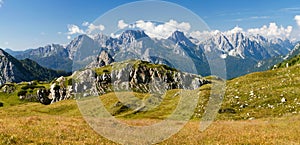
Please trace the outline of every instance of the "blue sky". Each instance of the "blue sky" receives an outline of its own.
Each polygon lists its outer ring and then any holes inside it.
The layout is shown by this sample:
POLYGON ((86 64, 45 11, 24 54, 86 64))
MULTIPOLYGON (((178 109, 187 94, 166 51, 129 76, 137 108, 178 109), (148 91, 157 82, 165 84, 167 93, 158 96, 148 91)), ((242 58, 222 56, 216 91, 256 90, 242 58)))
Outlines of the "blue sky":
MULTIPOLYGON (((77 34, 69 34, 68 26, 78 26, 80 30, 84 30, 82 23, 87 22, 90 24, 96 20, 100 16, 112 9, 126 3, 133 2, 126 0, 67 0, 0 0, 0 48, 10 48, 16 50, 22 50, 54 43, 66 44, 70 41, 68 37, 74 38, 77 34)), ((299 27, 295 18, 296 15, 300 15, 300 0, 231 0, 227 1, 221 0, 187 0, 183 1, 175 0, 168 1, 182 6, 190 10, 202 18, 209 27, 213 30, 227 31, 232 29, 237 26, 243 28, 244 30, 263 27, 265 24, 268 28, 271 23, 275 23, 278 27, 282 26, 284 31, 290 25, 293 29, 293 35, 295 35, 299 32, 299 27)), ((182 14, 174 12, 174 16, 178 17, 182 14)), ((110 27, 104 25, 106 29, 110 27)), ((155 13, 156 9, 152 11, 155 13)))

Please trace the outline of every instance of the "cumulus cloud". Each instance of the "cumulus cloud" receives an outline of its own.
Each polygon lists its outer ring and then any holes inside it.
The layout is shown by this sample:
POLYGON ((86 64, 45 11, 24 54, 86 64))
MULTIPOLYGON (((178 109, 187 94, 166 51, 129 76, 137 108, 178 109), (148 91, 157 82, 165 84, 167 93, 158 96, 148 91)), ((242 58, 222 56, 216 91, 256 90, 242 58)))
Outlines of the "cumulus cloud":
POLYGON ((198 40, 205 40, 208 36, 215 35, 219 33, 223 33, 222 32, 218 30, 214 30, 212 31, 201 31, 203 32, 197 31, 193 31, 190 33, 189 34, 190 37, 195 38, 198 40))
POLYGON ((206 31, 202 32, 198 31, 194 31, 189 34, 190 36, 199 40, 211 35, 216 35, 217 33, 221 33, 225 35, 231 35, 240 32, 240 33, 244 33, 250 35, 261 35, 267 38, 274 38, 289 39, 293 39, 291 35, 293 30, 293 28, 292 26, 282 27, 284 26, 279 26, 275 23, 271 23, 268 25, 263 25, 262 27, 258 28, 256 28, 244 29, 238 26, 237 26, 230 30, 229 31, 221 32, 217 30, 211 31, 206 31))
POLYGON ((91 24, 88 26, 88 29, 86 31, 87 34, 91 34, 93 31, 98 30, 103 31, 105 28, 105 26, 100 24, 101 25, 97 25, 91 24))
POLYGON ((85 32, 76 25, 72 24, 70 24, 66 27, 68 27, 68 33, 66 33, 70 35, 77 34, 84 34, 85 32))
POLYGON ((118 23, 118 27, 119 29, 123 29, 129 26, 128 25, 128 24, 123 21, 125 20, 119 20, 118 23))
POLYGON ((256 34, 262 35, 269 38, 280 38, 284 39, 285 38, 289 38, 291 33, 293 29, 293 27, 291 26, 287 26, 286 28, 282 26, 278 26, 276 23, 270 23, 269 26, 265 25, 260 28, 258 28, 248 29, 247 32, 251 34, 258 35, 256 34))
POLYGON ((300 15, 296 15, 294 18, 294 19, 299 27, 300 27, 300 15))
POLYGON ((227 35, 235 34, 236 33, 244 33, 244 32, 243 28, 242 28, 238 26, 237 26, 232 29, 224 33, 227 35))
POLYGON ((147 35, 153 38, 155 38, 160 39, 169 37, 173 32, 177 30, 186 33, 191 29, 191 25, 189 23, 185 22, 178 22, 174 20, 169 20, 168 22, 161 24, 156 24, 152 22, 148 21, 138 20, 140 21, 136 21, 136 23, 131 27, 136 28, 138 28, 144 30, 147 35))
POLYGON ((87 27, 87 29, 85 31, 78 26, 73 24, 70 24, 66 27, 68 27, 68 31, 67 33, 68 35, 79 34, 85 34, 89 35, 94 31, 98 30, 103 31, 105 28, 105 26, 100 24, 101 25, 95 25, 91 23, 85 22, 83 22, 82 25, 87 27))

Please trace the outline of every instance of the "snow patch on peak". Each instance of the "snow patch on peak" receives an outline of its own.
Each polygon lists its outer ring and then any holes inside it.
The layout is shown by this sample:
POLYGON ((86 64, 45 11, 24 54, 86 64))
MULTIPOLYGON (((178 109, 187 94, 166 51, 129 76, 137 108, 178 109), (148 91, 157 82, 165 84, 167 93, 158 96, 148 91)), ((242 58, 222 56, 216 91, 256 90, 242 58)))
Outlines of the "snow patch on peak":
POLYGON ((221 53, 220 58, 225 59, 226 59, 228 55, 226 54, 222 54, 221 53))

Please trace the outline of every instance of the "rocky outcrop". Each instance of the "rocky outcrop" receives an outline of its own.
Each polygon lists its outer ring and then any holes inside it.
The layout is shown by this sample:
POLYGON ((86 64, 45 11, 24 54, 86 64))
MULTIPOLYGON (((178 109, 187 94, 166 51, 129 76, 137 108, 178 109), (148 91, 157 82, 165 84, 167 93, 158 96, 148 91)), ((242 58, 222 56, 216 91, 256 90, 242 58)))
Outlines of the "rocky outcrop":
POLYGON ((100 67, 103 66, 110 64, 113 62, 114 62, 114 60, 110 54, 106 51, 104 50, 105 51, 101 51, 100 55, 98 56, 97 61, 98 62, 100 67))
POLYGON ((72 98, 73 94, 72 94, 73 92, 72 85, 66 85, 68 80, 64 77, 59 77, 61 78, 56 79, 52 85, 51 85, 49 90, 45 89, 39 89, 37 92, 37 97, 39 102, 46 105, 60 101, 72 98))
POLYGON ((7 93, 9 94, 14 92, 16 89, 14 85, 12 84, 5 84, 1 86, 0 87, 0 92, 7 93))
POLYGON ((97 56, 96 60, 92 62, 92 63, 87 66, 87 68, 91 68, 100 67, 111 64, 113 61, 114 63, 114 60, 112 56, 105 50, 104 50, 100 52, 99 56, 97 56))
POLYGON ((98 68, 94 70, 90 69, 84 71, 78 72, 74 75, 76 82, 74 86, 75 93, 83 93, 83 96, 95 95, 99 95, 114 91, 130 91, 146 93, 154 93, 163 94, 166 90, 177 89, 195 89, 201 86, 210 82, 197 75, 186 73, 181 72, 175 69, 169 67, 165 65, 159 65, 153 64, 143 61, 127 61, 118 63, 108 66, 102 68, 98 68))
POLYGON ((57 79, 56 79, 55 83, 52 84, 50 88, 50 92, 49 97, 52 98, 51 104, 52 103, 54 103, 59 101, 68 99, 72 98, 73 89, 72 85, 67 85, 67 81, 68 81, 65 77, 61 77, 57 79))
POLYGON ((39 89, 37 92, 37 100, 41 103, 45 105, 49 105, 51 102, 52 101, 49 97, 49 90, 43 89, 39 89))

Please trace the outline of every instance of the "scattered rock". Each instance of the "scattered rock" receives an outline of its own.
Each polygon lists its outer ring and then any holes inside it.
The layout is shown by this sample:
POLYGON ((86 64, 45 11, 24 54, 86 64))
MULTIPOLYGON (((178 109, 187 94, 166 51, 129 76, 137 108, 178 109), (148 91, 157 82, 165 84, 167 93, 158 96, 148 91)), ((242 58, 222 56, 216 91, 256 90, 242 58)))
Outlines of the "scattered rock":
POLYGON ((282 97, 281 102, 282 103, 284 103, 288 100, 286 98, 282 97))
POLYGON ((39 89, 37 92, 37 98, 39 102, 45 105, 49 105, 51 102, 52 101, 49 97, 50 92, 48 90, 44 89, 39 89))
POLYGON ((225 108, 223 109, 219 109, 218 113, 221 113, 219 114, 224 113, 230 113, 235 114, 236 113, 235 109, 231 108, 225 108))

